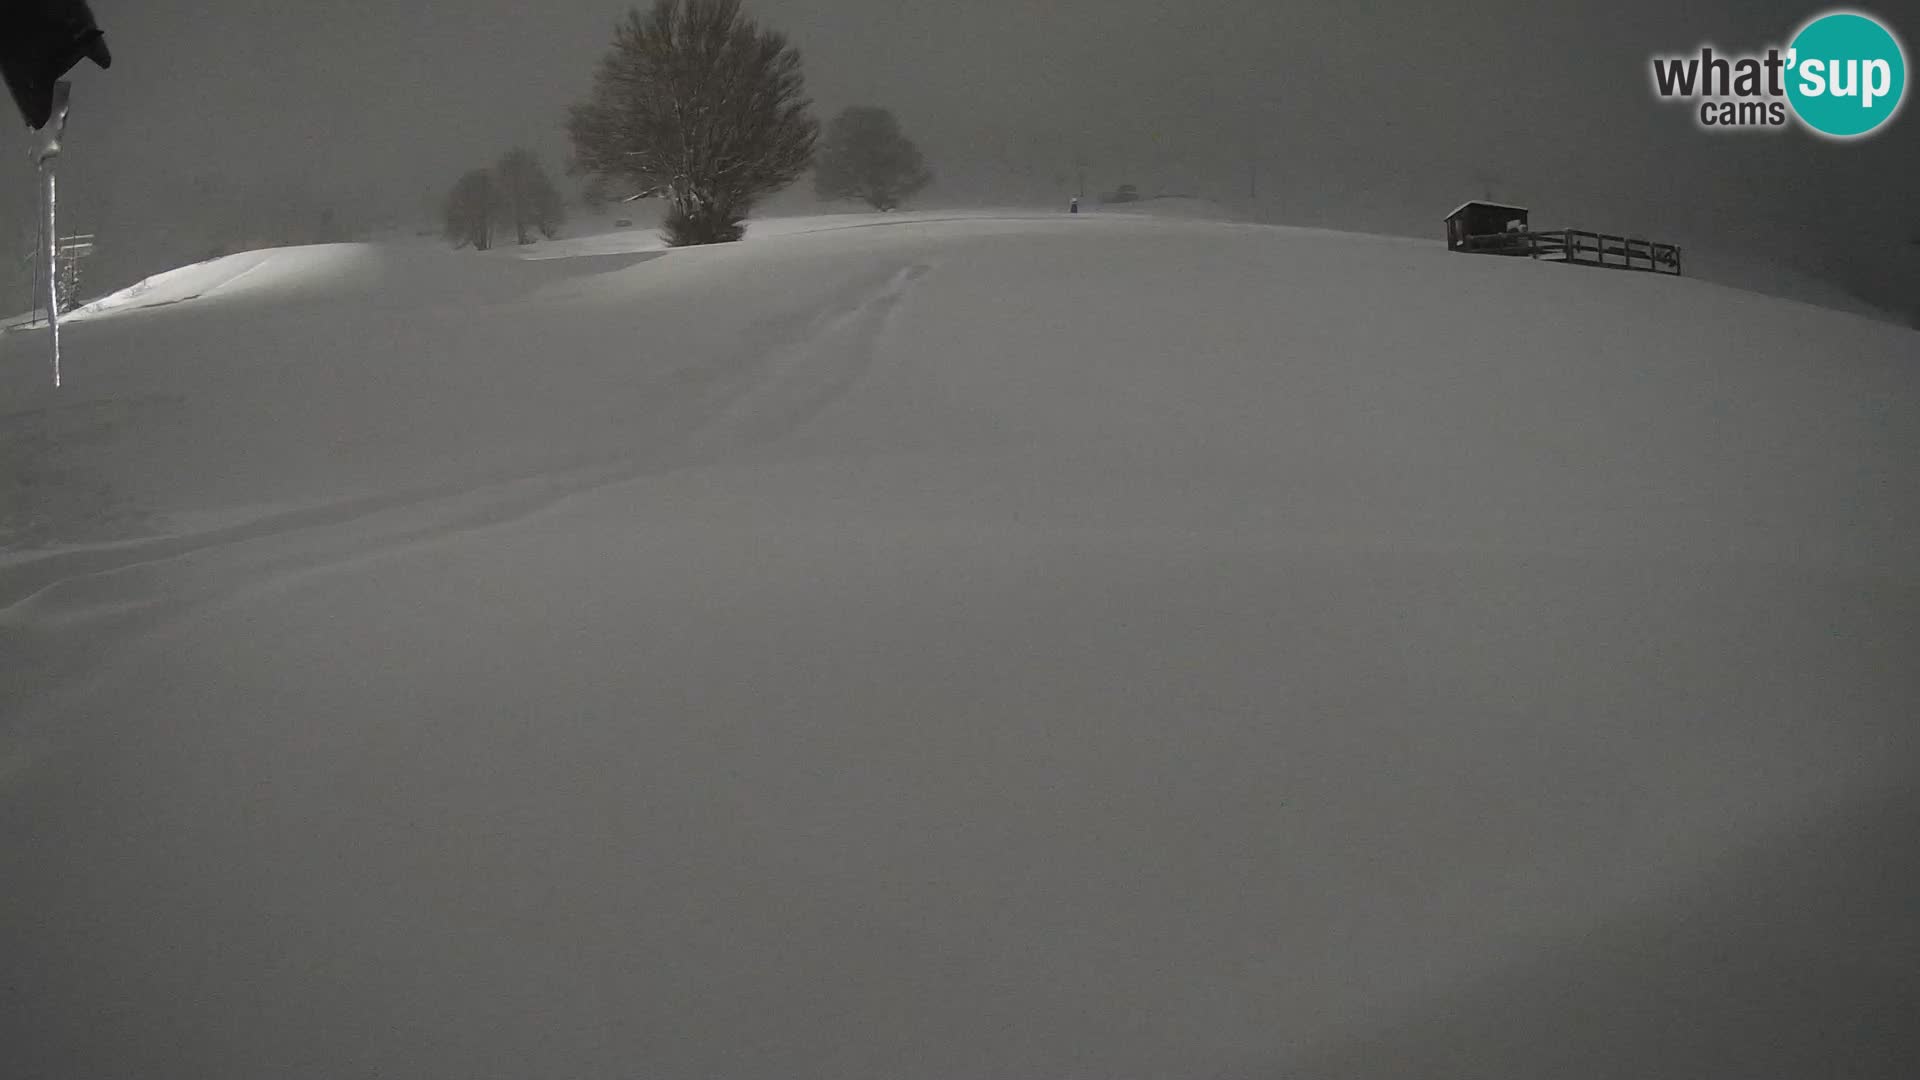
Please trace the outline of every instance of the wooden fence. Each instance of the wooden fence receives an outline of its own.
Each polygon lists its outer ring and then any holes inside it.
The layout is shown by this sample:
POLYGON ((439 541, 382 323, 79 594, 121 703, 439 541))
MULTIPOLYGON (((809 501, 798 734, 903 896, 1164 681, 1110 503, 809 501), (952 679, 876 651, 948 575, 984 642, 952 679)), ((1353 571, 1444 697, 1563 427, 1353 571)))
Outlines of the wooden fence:
POLYGON ((1677 275, 1682 274, 1682 255, 1679 246, 1640 239, 1568 229, 1538 231, 1528 230, 1468 236, 1460 249, 1475 253, 1525 257, 1581 265, 1677 275))

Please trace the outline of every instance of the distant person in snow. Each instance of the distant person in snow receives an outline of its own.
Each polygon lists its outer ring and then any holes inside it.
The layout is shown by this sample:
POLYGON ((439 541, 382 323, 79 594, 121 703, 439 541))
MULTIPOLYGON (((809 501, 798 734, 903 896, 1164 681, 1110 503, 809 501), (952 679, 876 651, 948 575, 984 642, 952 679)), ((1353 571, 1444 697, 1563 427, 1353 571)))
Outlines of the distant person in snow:
POLYGON ((1079 213, 1079 198, 1076 196, 1070 199, 1070 213, 1075 214, 1079 213))

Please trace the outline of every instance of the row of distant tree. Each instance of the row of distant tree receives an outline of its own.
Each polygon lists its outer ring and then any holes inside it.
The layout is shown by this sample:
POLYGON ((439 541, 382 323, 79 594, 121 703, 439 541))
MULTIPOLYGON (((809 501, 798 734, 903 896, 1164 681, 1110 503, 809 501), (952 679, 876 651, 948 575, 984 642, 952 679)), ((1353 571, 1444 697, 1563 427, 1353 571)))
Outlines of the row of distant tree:
MULTIPOLYGON (((880 210, 893 209, 928 185, 932 177, 919 152, 888 110, 867 105, 846 109, 821 132, 806 95, 800 57, 784 35, 742 15, 739 0, 656 0, 646 14, 635 8, 616 26, 611 48, 599 63, 588 98, 570 108, 566 126, 575 153, 569 170, 586 177, 590 201, 613 194, 624 199, 660 198, 664 203, 663 232, 673 246, 737 240, 756 201, 787 186, 812 167, 821 197, 859 199, 880 210)), ((457 182, 446 203, 446 234, 454 245, 488 248, 496 225, 511 224, 520 243, 531 241, 530 227, 550 237, 560 221, 560 200, 532 155, 517 149, 491 170, 472 170, 457 182)))

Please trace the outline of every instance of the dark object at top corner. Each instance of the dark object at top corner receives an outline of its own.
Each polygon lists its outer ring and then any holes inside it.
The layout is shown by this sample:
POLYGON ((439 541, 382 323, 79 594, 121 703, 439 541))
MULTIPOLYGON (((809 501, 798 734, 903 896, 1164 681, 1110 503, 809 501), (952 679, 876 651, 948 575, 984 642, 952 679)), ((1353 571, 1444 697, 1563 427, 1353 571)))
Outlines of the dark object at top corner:
POLYGON ((54 84, 82 59, 90 59, 103 69, 111 65, 111 57, 102 31, 98 28, 86 0, 12 0, 0 16, 0 71, 28 127, 38 130, 47 123, 52 113, 54 84))

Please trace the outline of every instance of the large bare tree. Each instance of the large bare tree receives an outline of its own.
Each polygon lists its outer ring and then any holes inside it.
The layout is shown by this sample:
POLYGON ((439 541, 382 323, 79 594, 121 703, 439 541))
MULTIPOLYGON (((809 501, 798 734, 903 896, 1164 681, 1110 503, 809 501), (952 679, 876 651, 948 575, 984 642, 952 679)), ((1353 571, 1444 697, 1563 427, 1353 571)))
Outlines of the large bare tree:
POLYGON ((903 134, 893 113, 883 108, 868 106, 848 107, 828 125, 821 146, 815 177, 816 193, 823 199, 861 199, 876 210, 892 210, 925 187, 932 179, 915 144, 903 134))
POLYGON ((665 230, 668 243, 676 245, 737 241, 744 232, 742 224, 756 200, 792 183, 810 164, 819 126, 809 114, 799 54, 781 33, 764 29, 741 13, 738 0, 658 0, 646 15, 635 9, 616 27, 613 46, 600 63, 589 98, 571 108, 568 120, 576 170, 630 184, 636 193, 666 200, 665 230))

